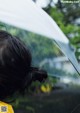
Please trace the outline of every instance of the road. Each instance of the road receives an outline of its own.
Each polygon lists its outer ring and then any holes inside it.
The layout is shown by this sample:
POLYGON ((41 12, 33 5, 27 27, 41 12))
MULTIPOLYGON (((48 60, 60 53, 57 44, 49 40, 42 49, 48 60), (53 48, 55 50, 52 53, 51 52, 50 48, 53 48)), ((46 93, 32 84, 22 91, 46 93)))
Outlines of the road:
POLYGON ((20 106, 16 111, 15 109, 15 113, 80 113, 80 90, 79 88, 77 89, 65 88, 67 89, 62 89, 54 90, 50 93, 46 94, 42 94, 31 96, 27 96, 28 99, 22 102, 20 102, 20 106))

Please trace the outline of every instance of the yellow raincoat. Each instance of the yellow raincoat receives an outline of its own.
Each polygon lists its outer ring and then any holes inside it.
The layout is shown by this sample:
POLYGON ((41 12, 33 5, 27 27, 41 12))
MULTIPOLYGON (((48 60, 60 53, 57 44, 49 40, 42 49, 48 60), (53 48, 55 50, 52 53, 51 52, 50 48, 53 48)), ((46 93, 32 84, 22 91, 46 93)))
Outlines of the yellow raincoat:
POLYGON ((12 106, 9 104, 5 103, 1 101, 0 102, 0 113, 14 113, 12 106))

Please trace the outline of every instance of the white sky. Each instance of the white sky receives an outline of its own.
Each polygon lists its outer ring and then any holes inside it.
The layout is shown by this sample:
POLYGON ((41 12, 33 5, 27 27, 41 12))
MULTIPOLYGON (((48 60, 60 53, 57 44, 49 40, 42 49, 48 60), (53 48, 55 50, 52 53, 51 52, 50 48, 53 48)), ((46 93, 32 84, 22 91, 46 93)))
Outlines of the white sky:
MULTIPOLYGON (((49 2, 49 0, 37 0, 36 4, 41 7, 46 7, 49 2)), ((54 3, 57 3, 58 0, 53 0, 54 3)))
POLYGON ((49 2, 49 0, 37 0, 36 4, 41 7, 46 7, 49 2))

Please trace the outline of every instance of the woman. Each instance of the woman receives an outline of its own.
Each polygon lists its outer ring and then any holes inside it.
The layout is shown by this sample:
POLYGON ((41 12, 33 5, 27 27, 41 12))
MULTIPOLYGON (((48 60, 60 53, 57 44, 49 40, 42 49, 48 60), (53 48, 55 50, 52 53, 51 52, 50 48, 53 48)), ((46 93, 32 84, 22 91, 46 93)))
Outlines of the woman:
MULTIPOLYGON (((0 100, 3 101, 7 98, 10 97, 17 92, 22 92, 26 89, 27 89, 29 85, 30 85, 32 81, 39 80, 40 82, 44 79, 47 78, 47 73, 44 71, 37 68, 32 67, 31 64, 32 59, 31 54, 29 50, 21 40, 20 40, 14 36, 13 36, 10 34, 4 31, 0 31, 0 100)), ((12 113, 14 112, 9 112, 12 113)))

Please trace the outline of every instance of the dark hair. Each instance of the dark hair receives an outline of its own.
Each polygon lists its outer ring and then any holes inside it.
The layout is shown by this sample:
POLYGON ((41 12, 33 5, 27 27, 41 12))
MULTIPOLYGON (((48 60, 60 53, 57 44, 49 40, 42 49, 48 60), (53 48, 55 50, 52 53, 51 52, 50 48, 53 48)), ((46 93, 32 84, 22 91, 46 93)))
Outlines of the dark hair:
POLYGON ((10 96, 15 93, 15 92, 20 91, 24 89, 30 85, 32 81, 33 81, 37 80, 42 81, 44 77, 45 78, 47 77, 47 73, 44 71, 37 68, 32 67, 31 65, 32 59, 31 54, 27 46, 25 46, 25 44, 19 39, 4 31, 0 31, 0 99, 4 99, 9 96, 10 96))

